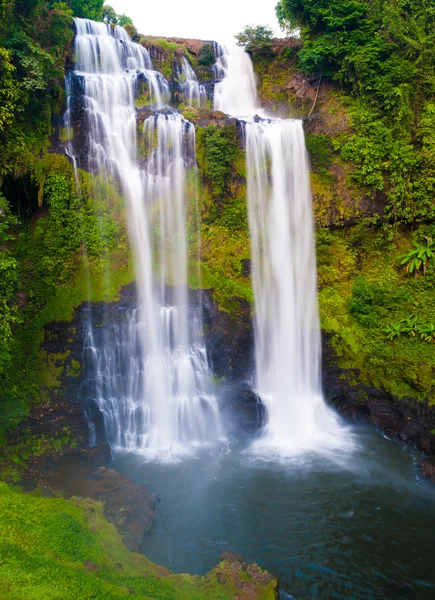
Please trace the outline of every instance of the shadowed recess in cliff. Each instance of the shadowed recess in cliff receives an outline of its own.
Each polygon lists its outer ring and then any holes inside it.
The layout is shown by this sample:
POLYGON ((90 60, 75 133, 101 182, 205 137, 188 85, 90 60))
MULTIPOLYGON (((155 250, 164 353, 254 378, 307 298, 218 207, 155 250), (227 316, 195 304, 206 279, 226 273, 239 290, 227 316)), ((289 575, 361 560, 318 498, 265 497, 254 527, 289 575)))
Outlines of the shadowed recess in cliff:
MULTIPOLYGON (((219 412, 212 391, 211 375, 202 338, 202 314, 189 306, 187 290, 187 175, 190 168, 194 179, 196 166, 194 128, 179 114, 162 114, 158 112, 168 97, 168 84, 161 74, 154 71, 147 50, 131 42, 123 28, 76 19, 75 68, 66 84, 78 83, 82 94, 88 140, 86 156, 76 155, 75 162, 92 170, 103 169, 119 180, 126 202, 128 224, 135 262, 138 307, 120 313, 118 322, 109 324, 104 335, 98 335, 89 319, 86 353, 92 368, 96 400, 102 412, 107 436, 113 447, 141 453, 149 458, 168 460, 187 452, 196 445, 212 441, 220 436, 219 412), (149 105, 156 111, 143 124, 143 146, 147 148, 147 156, 139 162, 135 101, 147 88, 149 105)), ((72 99, 66 118, 71 119, 72 99)), ((74 156, 74 142, 67 149, 74 156)))
POLYGON ((255 311, 256 389, 266 405, 267 421, 262 437, 255 445, 257 449, 269 449, 292 454, 305 451, 326 451, 352 447, 352 437, 333 411, 327 407, 322 396, 320 372, 320 328, 318 312, 309 169, 301 120, 268 119, 257 103, 253 68, 248 54, 236 46, 223 46, 218 54, 217 69, 223 78, 216 86, 215 107, 245 120, 249 223, 251 239, 252 271, 255 311))

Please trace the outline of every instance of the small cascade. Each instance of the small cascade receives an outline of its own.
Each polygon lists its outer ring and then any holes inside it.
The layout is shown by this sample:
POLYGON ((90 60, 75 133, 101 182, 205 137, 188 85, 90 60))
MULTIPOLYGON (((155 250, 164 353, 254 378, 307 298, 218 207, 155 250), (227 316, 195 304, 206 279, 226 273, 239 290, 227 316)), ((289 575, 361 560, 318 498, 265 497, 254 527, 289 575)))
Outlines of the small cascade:
POLYGON ((214 91, 214 109, 235 116, 242 116, 249 117, 254 115, 258 111, 255 73, 249 55, 240 47, 235 44, 227 44, 223 45, 216 43, 214 47, 216 59, 213 69, 217 82, 214 91))
POLYGON ((181 85, 186 105, 198 108, 205 107, 207 103, 207 99, 205 87, 198 82, 196 75, 187 59, 183 55, 181 66, 180 77, 182 81, 181 85))
POLYGON ((317 299, 312 203, 309 178, 309 167, 301 120, 269 119, 258 106, 253 68, 249 56, 239 47, 225 46, 217 61, 218 68, 226 75, 215 87, 215 108, 245 120, 246 152, 248 183, 248 209, 251 240, 252 274, 255 308, 254 327, 255 331, 256 375, 255 387, 265 403, 267 411, 267 424, 256 446, 292 454, 304 451, 320 451, 340 448, 348 443, 349 438, 334 412, 327 407, 322 396, 320 366, 320 329, 317 299))
MULTIPOLYGON (((95 397, 103 415, 107 438, 114 447, 142 453, 151 458, 167 459, 188 452, 191 447, 215 440, 220 436, 220 423, 217 403, 212 391, 212 379, 203 342, 201 310, 190 307, 187 283, 187 205, 197 201, 187 194, 188 172, 190 179, 196 177, 195 130, 180 114, 153 113, 143 124, 144 145, 148 148, 148 155, 140 160, 137 154, 137 131, 135 102, 144 83, 148 87, 150 103, 158 110, 169 96, 167 81, 154 70, 148 53, 142 46, 132 43, 124 29, 75 18, 77 33, 75 41, 75 68, 69 82, 71 91, 79 82, 85 108, 88 143, 87 157, 75 156, 78 165, 86 160, 86 167, 95 172, 102 169, 119 180, 126 201, 129 229, 135 262, 138 303, 119 313, 119 320, 107 324, 101 337, 89 323, 86 353, 94 372, 95 397)), ((74 147, 71 143, 68 150, 74 157, 74 147)), ((67 118, 71 117, 71 98, 67 118)))
POLYGON ((215 62, 212 68, 214 76, 215 82, 220 82, 225 76, 225 71, 223 67, 223 63, 222 58, 225 53, 225 47, 218 42, 214 41, 213 43, 213 47, 215 62))

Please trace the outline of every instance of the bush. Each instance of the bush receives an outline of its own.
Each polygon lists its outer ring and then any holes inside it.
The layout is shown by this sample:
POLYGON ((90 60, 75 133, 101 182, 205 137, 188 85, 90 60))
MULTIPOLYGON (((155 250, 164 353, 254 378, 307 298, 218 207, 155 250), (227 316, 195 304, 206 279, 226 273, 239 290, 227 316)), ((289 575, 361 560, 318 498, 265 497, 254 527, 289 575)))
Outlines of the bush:
POLYGON ((261 25, 255 26, 246 26, 244 30, 235 36, 238 45, 245 46, 246 50, 249 52, 261 54, 267 54, 271 53, 273 46, 273 32, 269 27, 261 25))
POLYGON ((205 43, 201 48, 198 53, 198 57, 197 61, 199 66, 204 66, 206 67, 211 65, 215 62, 215 58, 213 46, 211 43, 205 43))

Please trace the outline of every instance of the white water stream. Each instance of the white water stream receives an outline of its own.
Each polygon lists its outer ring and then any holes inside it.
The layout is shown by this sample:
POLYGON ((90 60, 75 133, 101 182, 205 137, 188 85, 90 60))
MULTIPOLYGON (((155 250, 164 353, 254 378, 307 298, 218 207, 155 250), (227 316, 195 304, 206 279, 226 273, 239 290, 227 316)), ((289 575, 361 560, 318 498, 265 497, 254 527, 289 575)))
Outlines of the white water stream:
POLYGON ((256 378, 255 388, 266 404, 268 416, 263 436, 256 444, 257 448, 293 454, 305 451, 327 451, 333 449, 349 448, 352 443, 347 429, 343 427, 335 413, 327 407, 322 396, 321 383, 321 354, 320 331, 317 297, 312 204, 309 176, 309 166, 301 120, 292 119, 286 120, 269 118, 258 105, 255 76, 249 55, 241 48, 235 45, 219 46, 216 72, 223 78, 215 87, 215 109, 224 111, 245 121, 247 173, 248 177, 248 208, 251 243, 252 275, 255 309, 254 325, 255 329, 256 378))
POLYGON ((138 294, 138 308, 126 310, 119 323, 109 324, 103 344, 95 344, 93 329, 89 328, 87 349, 92 355, 96 385, 97 402, 103 414, 108 439, 114 447, 142 453, 151 458, 168 459, 187 452, 196 445, 211 442, 221 434, 217 402, 212 392, 211 375, 203 342, 201 312, 189 307, 187 281, 186 207, 188 203, 186 179, 188 169, 196 170, 194 128, 179 114, 162 114, 157 112, 146 120, 143 127, 144 141, 149 150, 148 157, 139 165, 137 153, 137 128, 134 102, 143 84, 148 83, 150 102, 158 110, 169 96, 169 87, 162 75, 154 71, 146 48, 132 42, 124 29, 82 19, 75 19, 76 28, 74 76, 82 81, 89 142, 87 165, 92 170, 103 169, 118 178, 126 201, 130 235, 134 253, 138 294))
POLYGON ((182 80, 182 87, 185 98, 185 103, 189 106, 200 108, 201 107, 205 107, 207 103, 207 99, 205 87, 198 82, 196 75, 187 59, 183 56, 181 59, 181 68, 179 76, 182 80))

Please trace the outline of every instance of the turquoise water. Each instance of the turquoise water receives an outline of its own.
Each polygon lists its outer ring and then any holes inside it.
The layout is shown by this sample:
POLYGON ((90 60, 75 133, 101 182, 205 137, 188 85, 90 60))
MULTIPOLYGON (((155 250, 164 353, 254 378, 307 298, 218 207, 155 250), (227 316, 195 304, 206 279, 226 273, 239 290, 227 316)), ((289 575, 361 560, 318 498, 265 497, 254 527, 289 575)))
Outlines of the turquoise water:
POLYGON ((370 428, 359 428, 355 430, 356 449, 348 454, 343 452, 325 457, 307 454, 291 459, 258 457, 236 442, 229 442, 216 449, 198 451, 197 455, 174 464, 147 463, 137 456, 122 454, 116 455, 114 467, 146 486, 160 497, 155 526, 145 539, 143 551, 150 559, 175 571, 203 574, 217 563, 221 552, 230 551, 241 553, 244 560, 257 562, 280 577, 283 598, 307 599, 380 599, 384 598, 429 600, 435 598, 435 488, 419 479, 417 466, 421 456, 415 451, 385 438, 370 428))

